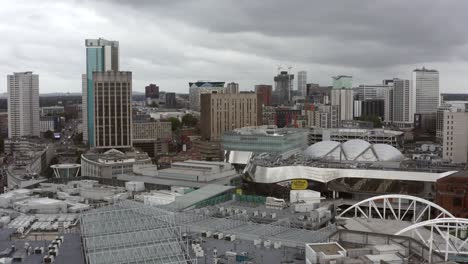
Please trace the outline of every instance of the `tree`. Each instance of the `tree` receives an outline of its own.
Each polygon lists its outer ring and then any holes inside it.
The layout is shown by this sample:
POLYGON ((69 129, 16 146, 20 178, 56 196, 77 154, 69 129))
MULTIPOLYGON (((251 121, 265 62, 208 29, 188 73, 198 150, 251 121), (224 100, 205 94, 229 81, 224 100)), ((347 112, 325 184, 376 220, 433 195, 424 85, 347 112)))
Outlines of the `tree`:
POLYGON ((45 132, 44 131, 43 137, 47 139, 54 139, 54 132, 53 132, 49 130, 45 132))
POLYGON ((171 128, 173 132, 179 130, 182 126, 182 124, 179 119, 174 117, 170 117, 168 120, 170 123, 171 121, 171 128))
POLYGON ((194 116, 191 114, 187 114, 182 117, 182 123, 184 126, 191 127, 195 127, 197 125, 198 121, 198 119, 194 116))
POLYGON ((372 122, 374 124, 374 128, 381 128, 382 126, 382 122, 380 118, 378 116, 374 115, 369 115, 371 116, 361 116, 360 119, 361 121, 365 121, 372 122))

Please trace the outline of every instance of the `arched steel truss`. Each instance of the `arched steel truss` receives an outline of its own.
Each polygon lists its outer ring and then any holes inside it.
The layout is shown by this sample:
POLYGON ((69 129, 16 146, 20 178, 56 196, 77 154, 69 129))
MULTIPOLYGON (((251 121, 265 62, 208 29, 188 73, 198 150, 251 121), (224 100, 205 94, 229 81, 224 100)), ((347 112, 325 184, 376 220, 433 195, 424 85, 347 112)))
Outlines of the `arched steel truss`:
POLYGON ((455 218, 452 214, 443 208, 436 204, 421 198, 408 195, 394 194, 375 196, 359 202, 344 210, 338 217, 344 217, 345 214, 354 210, 354 217, 374 218, 387 219, 404 220, 407 215, 410 216, 409 212, 412 211, 413 215, 411 222, 415 223, 424 221, 429 219, 446 218, 455 218), (377 202, 380 202, 381 207, 378 206, 377 202))
POLYGON ((448 260, 449 254, 456 255, 461 255, 468 256, 468 238, 467 233, 468 223, 468 219, 460 218, 438 218, 416 223, 401 230, 394 235, 401 235, 410 232, 413 237, 420 240, 429 247, 431 255, 433 250, 445 254, 445 260, 448 260))

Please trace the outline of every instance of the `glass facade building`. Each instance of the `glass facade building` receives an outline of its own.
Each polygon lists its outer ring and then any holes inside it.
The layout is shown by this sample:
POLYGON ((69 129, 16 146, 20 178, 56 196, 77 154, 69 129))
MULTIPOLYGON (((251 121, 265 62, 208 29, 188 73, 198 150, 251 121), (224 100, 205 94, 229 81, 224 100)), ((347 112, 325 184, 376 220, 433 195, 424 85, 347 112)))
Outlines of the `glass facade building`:
POLYGON ((85 41, 86 49, 86 93, 86 111, 87 123, 85 129, 87 129, 88 143, 91 147, 95 145, 94 132, 94 106, 95 102, 94 97, 93 76, 93 72, 115 71, 119 71, 119 58, 118 41, 109 41, 101 38, 99 39, 88 39, 85 41))
POLYGON ((230 131, 224 133, 222 142, 224 151, 244 151, 256 153, 281 153, 295 149, 299 149, 307 147, 307 130, 300 129, 284 128, 284 129, 260 127, 247 127, 230 131))

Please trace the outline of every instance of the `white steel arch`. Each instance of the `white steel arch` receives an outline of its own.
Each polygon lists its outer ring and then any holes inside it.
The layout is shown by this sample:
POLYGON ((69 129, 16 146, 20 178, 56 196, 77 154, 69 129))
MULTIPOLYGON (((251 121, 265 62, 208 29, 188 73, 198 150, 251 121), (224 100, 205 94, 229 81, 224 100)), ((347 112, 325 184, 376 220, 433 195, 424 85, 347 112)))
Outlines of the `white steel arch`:
POLYGON ((466 234, 468 227, 468 219, 462 218, 439 218, 416 223, 407 227, 394 234, 397 235, 402 235, 411 231, 413 237, 422 241, 425 245, 429 247, 431 256, 433 250, 445 254, 445 259, 447 262, 449 254, 468 256, 468 237, 466 234))
POLYGON ((390 194, 388 195, 384 195, 376 196, 366 199, 355 204, 343 211, 338 217, 343 217, 347 213, 354 210, 354 217, 389 219, 393 219, 403 221, 410 211, 413 211, 413 216, 411 220, 414 223, 423 221, 428 219, 441 218, 455 218, 452 214, 445 209, 434 203, 418 197, 408 195, 394 194, 390 194), (380 210, 375 201, 380 201, 382 206, 380 210), (366 212, 361 208, 366 208, 366 212), (436 213, 432 215, 431 213, 436 213))

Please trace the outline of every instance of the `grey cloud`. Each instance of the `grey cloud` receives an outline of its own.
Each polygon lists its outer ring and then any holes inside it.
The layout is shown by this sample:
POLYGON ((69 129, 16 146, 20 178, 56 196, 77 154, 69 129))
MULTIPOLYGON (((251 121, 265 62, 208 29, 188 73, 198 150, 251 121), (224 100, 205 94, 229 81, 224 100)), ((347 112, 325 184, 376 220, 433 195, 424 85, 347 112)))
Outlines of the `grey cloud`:
MULTIPOLYGON (((199 79, 238 81, 244 89, 251 89, 255 83, 271 83, 278 64, 293 65, 295 70, 304 69, 309 71, 310 81, 328 84, 332 74, 354 74, 357 82, 362 81, 376 83, 383 78, 397 76, 407 78, 415 65, 440 66, 443 84, 451 89, 463 89, 464 76, 456 81, 451 80, 450 64, 454 63, 457 72, 468 70, 468 30, 465 26, 468 20, 464 13, 468 8, 468 2, 452 0, 437 1, 419 0, 393 0, 389 1, 355 0, 338 1, 284 0, 255 1, 249 0, 100 0, 65 0, 61 1, 43 0, 40 5, 33 0, 9 0, 0 13, 0 32, 3 40, 0 44, 0 73, 4 76, 12 71, 33 70, 45 76, 43 87, 54 90, 65 84, 76 92, 81 90, 80 74, 84 71, 84 38, 102 37, 120 41, 121 69, 133 71, 135 90, 141 90, 147 82, 156 82, 164 89, 172 89, 178 92, 187 92, 187 82, 199 79), (15 12, 24 14, 18 17, 15 12)), ((5 89, 0 82, 0 91, 5 89)))

